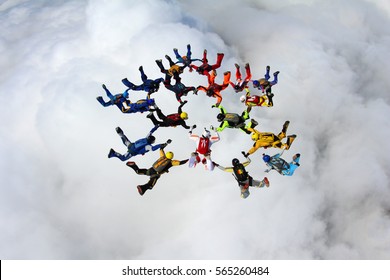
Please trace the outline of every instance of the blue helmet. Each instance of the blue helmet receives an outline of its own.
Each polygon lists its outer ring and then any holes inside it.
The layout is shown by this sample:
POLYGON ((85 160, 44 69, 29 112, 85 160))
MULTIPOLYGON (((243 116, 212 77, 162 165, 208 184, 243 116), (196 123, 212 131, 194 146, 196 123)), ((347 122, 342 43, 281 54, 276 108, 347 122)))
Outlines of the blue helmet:
POLYGON ((253 86, 258 87, 260 86, 260 84, 258 80, 254 80, 253 82, 253 86))
POLYGON ((269 155, 265 155, 264 153, 263 157, 263 161, 265 162, 269 162, 271 158, 269 155))

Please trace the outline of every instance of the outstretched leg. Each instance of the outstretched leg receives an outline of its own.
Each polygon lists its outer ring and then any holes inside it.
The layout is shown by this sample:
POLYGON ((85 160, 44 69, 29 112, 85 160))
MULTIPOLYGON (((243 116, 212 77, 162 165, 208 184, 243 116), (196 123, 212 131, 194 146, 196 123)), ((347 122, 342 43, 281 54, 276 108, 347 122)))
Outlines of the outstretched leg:
POLYGON ((214 70, 220 67, 223 59, 224 55, 223 53, 218 53, 217 55, 217 59, 216 64, 212 65, 211 68, 213 70, 214 70))
POLYGON ((106 93, 107 97, 109 97, 110 100, 114 100, 115 98, 113 94, 112 96, 112 94, 107 88, 105 84, 102 85, 102 86, 106 93))
POLYGON ((128 147, 132 144, 124 134, 122 129, 119 126, 118 128, 117 126, 116 131, 121 138, 122 141, 125 146, 128 147))
POLYGON ((136 86, 132 83, 126 78, 124 78, 123 80, 122 78, 122 83, 130 89, 132 89, 132 91, 135 87, 136 86))
POLYGON ((124 154, 123 155, 117 152, 113 149, 110 149, 110 151, 108 155, 108 158, 116 157, 120 159, 122 161, 128 160, 128 159, 132 157, 131 153, 129 152, 128 152, 124 154))
POLYGON ((144 74, 143 66, 141 66, 140 65, 139 70, 141 74, 141 78, 144 83, 147 79, 147 77, 145 73, 144 74))
POLYGON ((167 71, 164 67, 162 63, 162 61, 160 58, 159 60, 155 60, 156 63, 160 69, 161 72, 166 74, 167 72, 167 71))
POLYGON ((226 88, 230 83, 231 73, 232 72, 228 71, 224 73, 224 75, 223 88, 226 88))
POLYGON ((172 60, 170 56, 169 55, 165 55, 165 58, 168 60, 170 67, 174 66, 175 64, 172 60))
POLYGON ((164 123, 159 121, 158 121, 154 115, 153 112, 150 112, 146 117, 150 119, 151 119, 151 120, 155 126, 157 125, 161 125, 164 123))
POLYGON ((137 188, 140 195, 143 195, 148 189, 152 189, 160 177, 161 176, 156 174, 151 176, 149 181, 146 184, 142 185, 138 185, 137 188))
POLYGON ((268 81, 270 77, 269 72, 270 74, 270 66, 266 66, 266 72, 264 76, 267 81, 268 81))
POLYGON ((103 98, 100 96, 99 96, 96 98, 99 103, 103 106, 106 107, 112 105, 112 104, 111 100, 107 102, 105 102, 103 98))
POLYGON ((273 77, 274 77, 273 81, 270 82, 271 86, 272 86, 278 83, 278 77, 279 71, 278 71, 274 73, 273 72, 273 77))
POLYGON ((246 63, 245 66, 246 74, 245 81, 248 82, 251 80, 252 76, 249 63, 246 63))
POLYGON ((285 145, 287 147, 284 149, 288 150, 289 150, 289 149, 296 137, 296 135, 290 135, 288 136, 287 137, 287 141, 285 145))
POLYGON ((208 63, 207 56, 207 51, 208 50, 204 49, 202 61, 203 64, 207 64, 208 63))
POLYGON ((236 84, 239 84, 240 83, 242 78, 240 70, 240 66, 236 63, 235 65, 236 69, 236 84))
POLYGON ((297 154, 293 156, 293 161, 289 163, 289 169, 285 170, 282 170, 282 174, 288 176, 292 176, 297 168, 301 165, 299 163, 300 155, 301 154, 297 154))
POLYGON ((187 59, 189 59, 190 61, 192 53, 191 51, 191 47, 190 44, 187 44, 187 59))
POLYGON ((174 48, 173 51, 177 60, 180 62, 184 61, 183 60, 179 53, 178 54, 178 49, 176 48, 174 48))

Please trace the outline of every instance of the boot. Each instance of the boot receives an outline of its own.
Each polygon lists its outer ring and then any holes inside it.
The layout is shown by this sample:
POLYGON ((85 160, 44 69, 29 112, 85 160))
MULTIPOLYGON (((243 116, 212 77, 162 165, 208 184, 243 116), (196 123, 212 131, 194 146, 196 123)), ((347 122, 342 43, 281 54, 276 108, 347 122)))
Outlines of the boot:
POLYGON ((115 151, 111 148, 109 152, 108 157, 109 158, 113 157, 115 155, 115 151))
POLYGON ((257 126, 258 124, 258 122, 256 120, 252 119, 251 120, 251 128, 253 128, 257 126))
POLYGON ((137 188, 138 191, 141 196, 143 196, 144 192, 144 191, 141 185, 138 185, 137 188))
POLYGON ((123 132, 121 128, 120 127, 116 127, 116 132, 121 135, 122 134, 123 136, 123 132))

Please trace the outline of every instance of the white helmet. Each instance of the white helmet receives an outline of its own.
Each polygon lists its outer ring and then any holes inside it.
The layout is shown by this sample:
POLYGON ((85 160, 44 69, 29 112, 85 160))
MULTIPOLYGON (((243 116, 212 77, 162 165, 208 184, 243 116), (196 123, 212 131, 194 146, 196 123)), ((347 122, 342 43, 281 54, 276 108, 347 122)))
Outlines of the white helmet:
POLYGON ((207 138, 211 137, 210 136, 210 132, 205 128, 204 129, 204 133, 203 131, 202 137, 207 138))
POLYGON ((245 102, 246 100, 246 96, 244 95, 243 94, 240 98, 241 103, 242 102, 245 102))

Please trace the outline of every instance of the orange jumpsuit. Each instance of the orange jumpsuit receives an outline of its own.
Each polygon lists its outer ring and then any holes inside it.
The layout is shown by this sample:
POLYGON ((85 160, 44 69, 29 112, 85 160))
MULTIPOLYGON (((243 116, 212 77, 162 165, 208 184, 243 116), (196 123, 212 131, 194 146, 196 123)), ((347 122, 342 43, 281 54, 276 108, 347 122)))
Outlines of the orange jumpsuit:
POLYGON ((205 92, 206 92, 207 96, 217 98, 217 101, 216 106, 220 106, 219 105, 222 101, 221 91, 225 89, 229 86, 230 82, 231 72, 229 71, 225 72, 224 75, 224 79, 223 84, 220 85, 215 83, 215 77, 218 75, 214 69, 211 73, 212 74, 207 74, 208 78, 208 83, 209 83, 208 87, 200 86, 197 87, 197 90, 201 90, 205 92))

